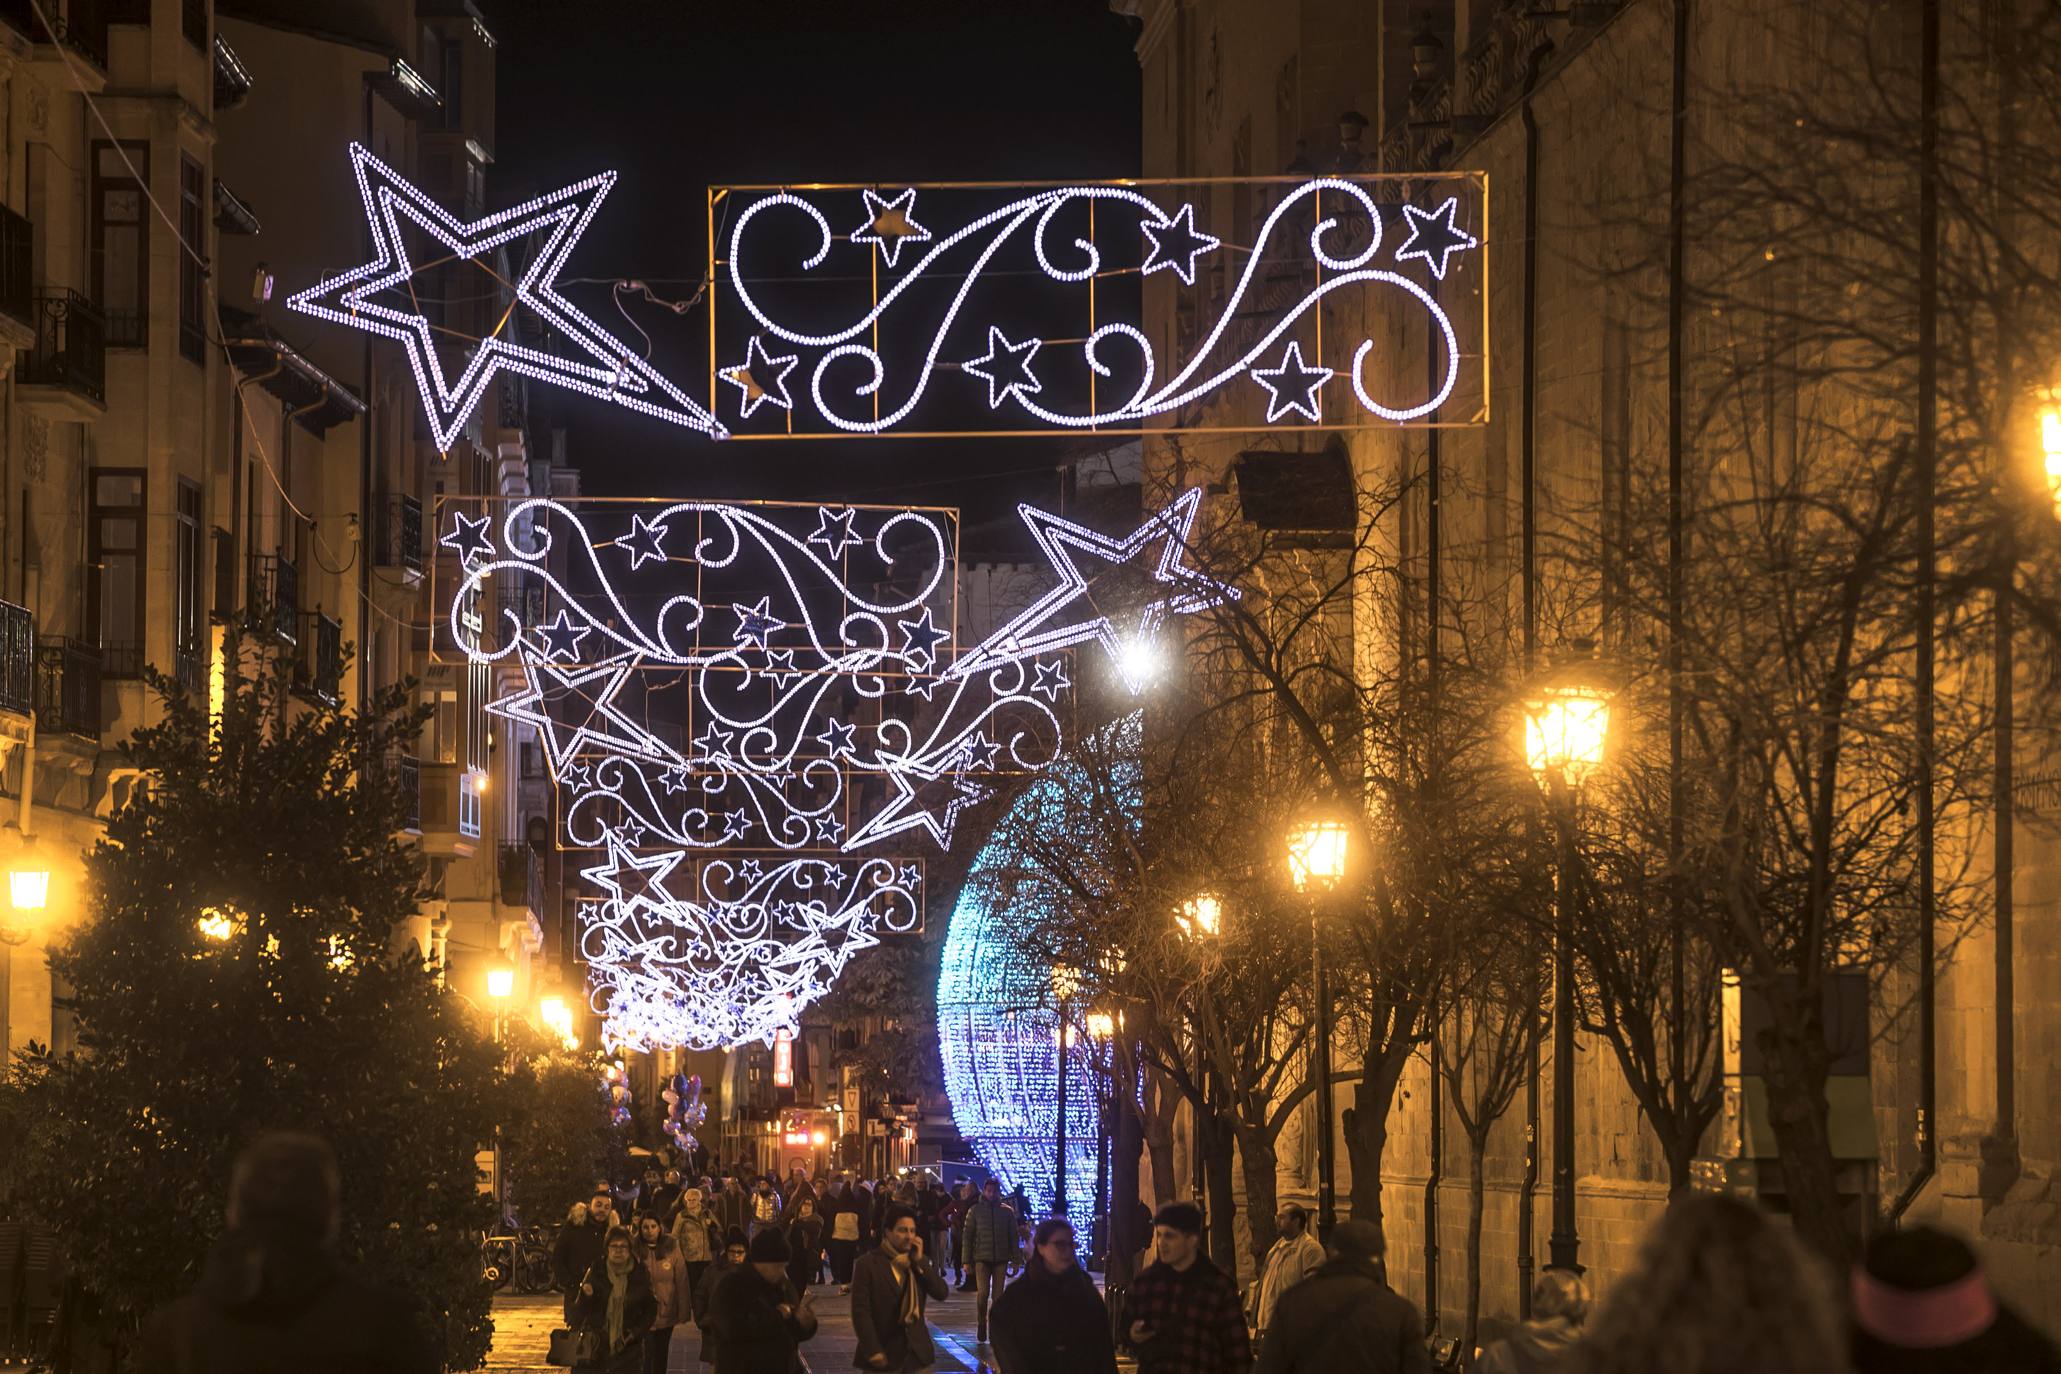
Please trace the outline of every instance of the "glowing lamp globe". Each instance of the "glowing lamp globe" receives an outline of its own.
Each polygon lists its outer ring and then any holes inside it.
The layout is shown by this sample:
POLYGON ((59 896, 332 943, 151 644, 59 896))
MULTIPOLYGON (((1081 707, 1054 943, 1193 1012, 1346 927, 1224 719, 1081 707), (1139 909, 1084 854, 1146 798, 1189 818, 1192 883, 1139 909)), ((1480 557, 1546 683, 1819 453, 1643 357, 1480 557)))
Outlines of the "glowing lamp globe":
POLYGON ((50 875, 48 869, 37 867, 24 867, 9 870, 9 891, 11 908, 18 913, 42 912, 47 906, 50 875))
POLYGON ((1577 790, 1604 759, 1610 715, 1610 693, 1595 685, 1571 681, 1546 687, 1525 704, 1525 749, 1528 766, 1544 786, 1556 779, 1577 790))
POLYGON ((2047 487, 2057 515, 2061 517, 2061 391, 2048 391, 2039 413, 2040 434, 2047 487))
POLYGON ((505 1000, 513 995, 515 979, 515 970, 509 966, 504 965, 490 968, 486 976, 486 988, 488 996, 496 1000, 505 1000))
POLYGON ((1213 939, 1220 935, 1222 912, 1220 899, 1214 895, 1202 894, 1190 899, 1183 904, 1176 916, 1176 922, 1184 936, 1190 940, 1213 939))
POLYGON ((1115 1016, 1106 1012, 1095 1012, 1088 1015, 1086 1019, 1086 1031, 1090 1038, 1099 1041, 1107 1041, 1114 1038, 1117 1029, 1115 1016))
POLYGON ((204 937, 217 942, 229 940, 235 932, 235 923, 231 916, 217 908, 206 908, 197 921, 197 928, 204 937))
POLYGON ((1291 830, 1288 840, 1288 859, 1291 876, 1298 891, 1335 886, 1344 877, 1349 849, 1349 830, 1345 822, 1329 819, 1306 821, 1291 830))

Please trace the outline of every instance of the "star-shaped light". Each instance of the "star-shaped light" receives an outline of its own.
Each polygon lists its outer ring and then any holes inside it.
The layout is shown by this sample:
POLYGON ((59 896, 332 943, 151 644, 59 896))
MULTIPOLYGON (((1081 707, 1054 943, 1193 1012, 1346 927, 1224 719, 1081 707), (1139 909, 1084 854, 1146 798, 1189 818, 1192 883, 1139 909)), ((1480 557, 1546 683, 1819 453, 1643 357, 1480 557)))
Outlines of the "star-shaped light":
POLYGON ((1183 204, 1174 216, 1156 221, 1141 221, 1141 227, 1150 242, 1150 248, 1141 270, 1142 276, 1170 267, 1189 286, 1195 283, 1195 258, 1219 247, 1222 240, 1197 230, 1194 221, 1193 204, 1183 204))
POLYGON ((667 795, 674 795, 691 790, 691 768, 684 766, 677 766, 660 770, 660 781, 667 795))
POLYGON ((487 532, 492 520, 488 517, 469 518, 463 511, 454 510, 452 528, 439 539, 439 546, 450 548, 458 553, 462 565, 469 570, 476 563, 492 556, 494 549, 491 535, 487 532))
POLYGON ((350 157, 373 247, 373 261, 288 297, 290 309, 399 341, 408 354, 436 447, 450 450, 497 374, 506 371, 585 393, 720 438, 727 433, 718 421, 641 357, 561 296, 555 283, 567 259, 616 180, 613 172, 601 174, 478 220, 460 221, 355 142, 350 157), (545 323, 545 336, 562 340, 585 357, 562 357, 519 342, 517 332, 503 327, 472 346, 456 378, 446 376, 435 327, 408 291, 418 269, 405 242, 404 221, 429 238, 434 262, 487 260, 499 246, 538 235, 542 238, 513 287, 514 304, 525 307, 545 323), (390 293, 407 308, 380 301, 390 293))
POLYGON ((757 884, 764 878, 763 863, 758 858, 747 858, 739 863, 738 872, 741 879, 748 884, 757 884))
POLYGON ((607 862, 581 870, 581 875, 606 891, 611 899, 627 912, 641 906, 663 913, 678 904, 665 885, 666 880, 686 855, 686 851, 674 849, 639 855, 633 852, 618 831, 610 829, 605 832, 607 862))
POLYGON ((1332 369, 1307 366, 1303 361, 1298 340, 1290 340, 1280 366, 1270 369, 1253 368, 1252 377, 1270 393, 1266 421, 1274 424, 1283 414, 1293 411, 1314 422, 1321 422, 1321 405, 1317 390, 1334 375, 1332 369))
POLYGON ((740 809, 725 814, 725 839, 740 838, 749 833, 752 827, 752 822, 747 812, 740 809))
POLYGON ((845 828, 842 822, 833 817, 823 817, 816 820, 816 830, 818 841, 822 843, 836 844, 841 842, 845 828))
POLYGON ((694 744, 701 758, 708 761, 727 761, 730 757, 730 747, 735 731, 722 729, 712 721, 706 728, 703 734, 695 739, 694 744))
POLYGON ((642 513, 633 513, 633 525, 630 533, 616 539, 614 543, 631 553, 633 572, 647 561, 663 561, 666 557, 662 543, 668 532, 668 527, 659 519, 647 521, 642 513))
POLYGON ((718 376, 739 388, 742 393, 740 400, 742 418, 749 419, 759 406, 768 402, 786 410, 792 410, 792 400, 787 389, 786 378, 798 363, 797 355, 768 356, 760 336, 754 335, 748 343, 746 361, 720 370, 718 376))
POLYGON ((1423 259, 1436 279, 1443 280, 1452 254, 1477 247, 1479 240, 1456 226, 1457 197, 1449 197, 1436 210, 1426 212, 1405 201, 1401 208, 1411 235, 1396 252, 1396 261, 1401 262, 1414 257, 1423 259))
POLYGON ((615 828, 623 843, 628 847, 635 848, 641 844, 648 828, 633 817, 624 820, 615 828))
POLYGON ((928 669, 935 660, 937 646, 951 637, 950 632, 936 625, 930 608, 926 606, 917 620, 897 620, 905 642, 905 648, 918 669, 928 669))
POLYGON ((904 691, 905 695, 922 697, 926 701, 932 700, 934 692, 939 684, 939 678, 916 674, 911 676, 905 681, 904 691))
POLYGON ((833 758, 855 753, 854 738, 856 726, 830 717, 824 730, 813 738, 822 743, 833 758))
POLYGON ((913 887, 921 881, 922 874, 920 866, 914 863, 903 863, 899 869, 898 882, 905 887, 913 887))
POLYGON ((1091 640, 1102 643, 1127 686, 1135 693, 1145 686, 1135 655, 1125 653, 1125 643, 1151 642, 1159 626, 1173 615, 1192 613, 1239 597, 1238 590, 1185 565, 1182 559, 1201 498, 1201 488, 1191 488, 1123 539, 1108 537, 1025 504, 1018 509, 1060 580, 1060 585, 954 662, 944 676, 955 678, 1091 640), (1106 612, 1097 608, 1088 580, 1075 561, 1081 553, 1119 568, 1134 563, 1148 573, 1154 596, 1138 608, 1121 634, 1106 612))
POLYGON ((897 265, 899 252, 905 243, 930 240, 932 234, 912 217, 915 188, 907 188, 891 200, 885 200, 870 189, 862 190, 867 218, 850 236, 852 243, 876 243, 890 268, 897 265))
POLYGON ((536 627, 536 635, 543 645, 546 659, 564 659, 577 661, 579 657, 579 643, 592 631, 590 626, 573 624, 568 609, 561 607, 555 620, 549 624, 536 627))
POLYGON ((592 767, 584 762, 565 762, 553 770, 559 784, 575 791, 585 791, 593 788, 592 767))
POLYGON ((572 776, 571 760, 589 753, 610 756, 626 756, 663 766, 683 765, 686 761, 670 746, 625 714, 614 702, 638 661, 634 656, 620 656, 589 665, 557 665, 524 646, 518 648, 526 688, 486 705, 488 712, 537 728, 549 764, 562 780, 572 776))
POLYGON ((971 782, 957 771, 934 776, 904 768, 889 768, 886 775, 896 794, 878 814, 870 818, 844 843, 848 853, 902 831, 919 828, 928 832, 941 849, 949 850, 958 817, 965 810, 992 795, 992 789, 971 782), (919 789, 925 796, 919 801, 919 789))
POLYGON ((983 731, 975 733, 964 746, 963 755, 969 768, 985 771, 994 771, 996 758, 1002 747, 998 742, 989 740, 983 731))
POLYGON ((794 649, 769 650, 765 653, 766 667, 760 671, 778 688, 783 688, 791 681, 803 675, 794 663, 794 649))
POLYGON ((847 546, 864 542, 863 538, 853 533, 852 524, 856 512, 850 508, 834 511, 827 507, 819 508, 819 527, 807 537, 807 544, 821 545, 832 559, 839 557, 847 546))
POLYGON ((999 328, 991 326, 988 333, 988 353, 960 364, 963 371, 987 381, 991 408, 997 408, 1013 393, 1028 395, 1039 393, 1041 386, 1029 366, 1042 342, 1033 337, 1020 344, 1010 342, 999 328))
POLYGON ((785 627, 787 623, 770 614, 770 595, 751 605, 736 604, 732 608, 738 619, 733 642, 739 647, 750 645, 762 650, 767 649, 767 636, 785 627))
POLYGON ((1071 684, 1065 672, 1063 660, 1042 660, 1033 665, 1035 675, 1030 691, 1035 694, 1045 696, 1048 702, 1056 703, 1059 697, 1071 684))

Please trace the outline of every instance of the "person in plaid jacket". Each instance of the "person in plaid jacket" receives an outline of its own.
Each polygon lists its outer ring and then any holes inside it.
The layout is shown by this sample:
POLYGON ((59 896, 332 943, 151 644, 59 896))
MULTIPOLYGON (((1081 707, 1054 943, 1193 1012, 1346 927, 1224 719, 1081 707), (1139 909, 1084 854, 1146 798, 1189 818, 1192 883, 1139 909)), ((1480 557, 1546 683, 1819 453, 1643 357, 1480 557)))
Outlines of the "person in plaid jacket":
POLYGON ((1248 1374, 1253 1358, 1236 1281, 1200 1253, 1201 1210, 1192 1203, 1175 1203, 1161 1209, 1154 1219, 1153 1232, 1157 1261, 1136 1277, 1129 1290, 1127 1344, 1137 1357, 1140 1374, 1248 1374))

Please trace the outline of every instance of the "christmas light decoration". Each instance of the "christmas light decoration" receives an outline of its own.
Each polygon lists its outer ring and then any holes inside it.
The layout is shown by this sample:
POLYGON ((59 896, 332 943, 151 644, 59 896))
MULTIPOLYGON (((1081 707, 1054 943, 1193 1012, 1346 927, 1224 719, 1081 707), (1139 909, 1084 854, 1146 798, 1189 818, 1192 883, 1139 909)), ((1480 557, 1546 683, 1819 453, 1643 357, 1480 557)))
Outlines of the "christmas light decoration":
POLYGON ((604 173, 475 221, 461 222, 355 142, 350 157, 373 246, 373 261, 288 297, 290 309, 399 341, 407 351, 436 446, 446 450, 454 444, 497 372, 505 371, 568 388, 719 438, 725 433, 714 418, 640 356, 559 295, 555 281, 615 180, 614 172, 604 173), (512 288, 513 304, 529 308, 554 335, 589 355, 576 361, 524 345, 498 331, 472 347, 455 379, 447 377, 437 338, 442 321, 433 322, 413 297, 412 279, 423 267, 412 259, 403 232, 404 221, 435 242, 435 260, 471 261, 536 232, 544 239, 512 288), (399 310, 376 299, 388 291, 408 294, 411 308, 399 310))
MULTIPOLYGON (((1221 247, 1221 240, 1198 227, 1192 202, 1167 211, 1145 188, 1085 185, 1034 190, 937 237, 927 230, 891 239, 870 230, 915 196, 912 189, 890 203, 866 191, 870 225, 851 241, 880 247, 892 266, 903 243, 922 241, 923 253, 841 327, 827 331, 783 318, 761 296, 762 284, 812 272, 828 263, 837 239, 824 208, 791 190, 766 194, 743 207, 729 233, 724 282, 756 332, 791 345, 808 375, 811 418, 794 409, 795 433, 813 432, 809 417, 842 434, 890 432, 911 419, 937 375, 961 374, 984 384, 988 407, 1034 427, 1126 428, 1207 400, 1235 378, 1250 375, 1269 391, 1268 424, 1292 415, 1322 424, 1315 391, 1333 370, 1306 364, 1292 333, 1327 299, 1342 291, 1399 290, 1430 317, 1444 346, 1441 380, 1425 403, 1394 404, 1373 400, 1360 373, 1372 339, 1354 349, 1354 394, 1370 416, 1397 424, 1419 419, 1445 403, 1458 379, 1461 357, 1450 318, 1438 299, 1400 272, 1376 265, 1383 247, 1384 208, 1364 180, 1322 176, 1287 189, 1266 216, 1212 325, 1164 381, 1150 339, 1136 324, 1119 320, 1089 327, 1071 377, 1085 400, 1090 382, 1113 385, 1114 403, 1068 408, 1049 399, 1051 378, 1030 370, 1046 340, 1017 333, 972 305, 983 277, 1006 248, 1028 253, 1050 283, 1088 283, 1106 270, 1096 235, 1072 237, 1070 262, 1057 261, 1048 240, 1054 223, 1070 206, 1093 205, 1110 222, 1135 224, 1145 248, 1141 274, 1168 271, 1186 287, 1195 286, 1197 260, 1221 247), (952 288, 919 359, 913 353, 889 362, 876 345, 881 325, 905 301, 930 301, 911 289, 928 276, 952 288), (773 214, 800 215, 818 236, 799 261, 767 261, 755 244, 773 214), (963 316, 986 351, 946 363, 963 316), (1277 293, 1284 279, 1300 282, 1298 293, 1279 306, 1257 302, 1262 292, 1277 293), (1280 367, 1264 367, 1286 340, 1289 354, 1280 367), (1121 384, 1112 341, 1125 345, 1121 384), (1235 320, 1242 336, 1226 346, 1235 320)), ((1442 282, 1457 255, 1480 243, 1456 224, 1459 197, 1449 197, 1432 213, 1402 202, 1410 237, 1392 259, 1398 268, 1418 259, 1442 282)), ((785 246, 794 240, 785 226, 770 238, 785 246)))
MULTIPOLYGON (((1079 764, 1062 757, 1021 795, 968 872, 946 936, 937 994, 937 1025, 947 1091, 958 1130, 1006 1187, 1022 1186, 1036 1216, 1050 1213, 1058 1104, 1059 1034, 1051 961, 1025 940, 1040 918, 1079 900, 1078 894, 1059 892, 1058 877, 1024 864, 1009 836, 1048 826, 1066 826, 1075 795, 1107 785, 1117 794, 1133 834, 1143 824, 1140 768, 1141 718, 1136 713, 1105 727, 1097 743, 1097 755, 1118 760, 1112 779, 1090 780, 1079 764)), ((1071 1035, 1066 1062, 1067 1194, 1076 1199, 1094 1197, 1098 1103, 1110 1047, 1104 1039, 1071 1035)), ((1076 1011, 1074 1031, 1087 1022, 1076 1011)))

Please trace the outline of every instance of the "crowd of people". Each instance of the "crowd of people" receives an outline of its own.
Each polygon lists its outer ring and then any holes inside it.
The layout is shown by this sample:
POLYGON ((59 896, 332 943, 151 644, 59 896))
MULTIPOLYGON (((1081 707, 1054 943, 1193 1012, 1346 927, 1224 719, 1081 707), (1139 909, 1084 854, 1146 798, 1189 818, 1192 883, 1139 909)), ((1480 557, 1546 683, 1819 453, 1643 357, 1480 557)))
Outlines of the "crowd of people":
MULTIPOLYGON (((977 1191, 841 1178, 821 1184, 713 1174, 694 1183, 653 1172, 627 1196, 600 1184, 562 1228, 554 1259, 565 1295, 567 1359, 580 1374, 666 1370, 676 1327, 698 1328, 700 1362, 714 1374, 803 1374, 803 1347, 819 1329, 814 1289, 834 1283, 848 1304, 859 1370, 927 1374, 940 1358, 927 1313, 957 1283, 977 1298, 981 1354, 1005 1374, 1114 1374, 1121 1347, 1143 1374, 1429 1374, 1430 1359, 1419 1311, 1386 1283, 1383 1231, 1370 1221, 1341 1221, 1319 1246, 1299 1208, 1283 1209, 1282 1235, 1249 1293, 1203 1252, 1201 1210, 1175 1202, 1153 1216, 1149 1263, 1108 1299, 1079 1263, 1076 1232, 1063 1216, 1025 1230, 1022 1210, 991 1182, 977 1191)), ((1535 1281, 1529 1317, 1469 1362, 1489 1374, 2061 1374, 2061 1350, 1997 1296, 1971 1247, 1949 1233, 1922 1225, 1873 1237, 1841 1290, 1780 1220, 1748 1201, 1694 1194, 1671 1205, 1595 1309, 1581 1275, 1549 1268, 1535 1281)), ((353 1274, 338 1256, 341 1180, 329 1146, 312 1135, 262 1137, 236 1163, 223 1234, 194 1290, 144 1324, 135 1367, 143 1374, 359 1374, 364 1370, 434 1374, 440 1364, 426 1322, 404 1293, 353 1274)))

